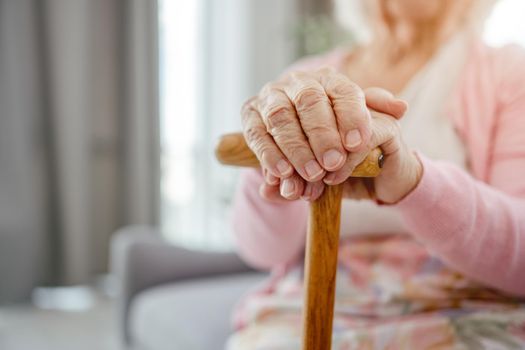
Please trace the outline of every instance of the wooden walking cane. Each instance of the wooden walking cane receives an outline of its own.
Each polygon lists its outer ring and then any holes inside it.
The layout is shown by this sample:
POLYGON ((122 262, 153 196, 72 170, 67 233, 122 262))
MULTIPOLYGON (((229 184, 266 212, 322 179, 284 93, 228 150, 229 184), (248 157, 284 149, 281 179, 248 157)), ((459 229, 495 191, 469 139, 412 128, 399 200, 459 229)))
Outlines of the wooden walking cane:
MULTIPOLYGON (((305 259, 305 295, 303 315, 303 350, 327 350, 331 349, 332 324, 333 320, 339 234, 342 193, 342 185, 327 187, 320 198, 310 204, 310 210, 305 259)), ((259 167, 259 162, 247 145, 241 133, 225 135, 221 138, 216 149, 216 156, 221 163, 228 165, 251 167, 259 167)), ((351 176, 356 177, 374 177, 379 174, 383 161, 381 149, 377 148, 370 152, 366 159, 356 167, 351 176)))

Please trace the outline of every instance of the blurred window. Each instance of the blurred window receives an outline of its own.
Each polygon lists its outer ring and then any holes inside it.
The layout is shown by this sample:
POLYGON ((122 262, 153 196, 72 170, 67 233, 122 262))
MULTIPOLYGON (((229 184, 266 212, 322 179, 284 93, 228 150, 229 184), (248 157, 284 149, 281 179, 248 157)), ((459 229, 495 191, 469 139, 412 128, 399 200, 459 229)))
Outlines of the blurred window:
POLYGON ((199 0, 185 1, 161 0, 159 4, 160 90, 161 138, 161 222, 162 230, 168 237, 186 241, 190 246, 192 237, 189 233, 189 227, 198 230, 198 216, 195 210, 194 199, 198 190, 198 184, 193 173, 196 168, 195 145, 196 147, 199 108, 198 103, 200 64, 202 48, 198 44, 202 35, 202 4, 199 0))
POLYGON ((192 248, 220 250, 232 249, 232 241, 228 222, 230 207, 239 170, 219 165, 214 158, 213 149, 220 134, 233 131, 240 131, 240 107, 244 100, 256 93, 264 82, 276 76, 298 56, 295 44, 297 39, 293 34, 298 0, 194 0, 190 1, 160 0, 159 5, 161 124, 161 164, 162 168, 161 191, 161 228, 165 237, 178 244, 192 248))

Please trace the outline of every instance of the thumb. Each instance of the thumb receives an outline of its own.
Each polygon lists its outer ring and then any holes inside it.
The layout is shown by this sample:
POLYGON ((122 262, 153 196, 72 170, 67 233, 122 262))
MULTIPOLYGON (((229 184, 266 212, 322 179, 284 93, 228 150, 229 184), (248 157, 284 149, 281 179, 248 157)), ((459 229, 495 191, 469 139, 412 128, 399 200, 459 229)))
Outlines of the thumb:
POLYGON ((408 108, 408 104, 404 101, 395 97, 392 93, 384 89, 376 87, 364 89, 366 100, 367 107, 376 111, 390 115, 397 119, 402 118, 408 108))

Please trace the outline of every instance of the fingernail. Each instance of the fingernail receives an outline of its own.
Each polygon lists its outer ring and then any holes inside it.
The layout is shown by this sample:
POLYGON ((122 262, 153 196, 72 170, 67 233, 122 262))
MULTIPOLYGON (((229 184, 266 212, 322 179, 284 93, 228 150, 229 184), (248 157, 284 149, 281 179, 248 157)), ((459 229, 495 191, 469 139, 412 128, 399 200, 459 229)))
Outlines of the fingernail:
POLYGON ((327 175, 323 180, 326 184, 331 184, 335 181, 336 175, 336 173, 331 173, 327 175))
POLYGON ((401 117, 406 111, 408 107, 408 105, 406 101, 400 99, 396 99, 395 102, 396 106, 398 109, 396 112, 399 114, 395 116, 397 117, 401 117))
POLYGON ((307 184, 303 194, 301 197, 301 199, 309 201, 312 195, 312 186, 308 184, 307 184))
POLYGON ((281 195, 286 198, 291 196, 294 194, 295 190, 295 184, 293 180, 289 179, 285 179, 282 183, 280 190, 281 195))
POLYGON ((276 167, 281 176, 287 176, 291 175, 292 168, 288 162, 284 160, 280 160, 276 165, 276 167))
POLYGON ((407 111, 408 107, 408 103, 406 103, 406 101, 398 99, 397 102, 397 103, 401 108, 404 114, 407 111))
POLYGON ((334 149, 331 150, 327 151, 323 156, 323 161, 324 165, 327 170, 332 170, 343 164, 344 158, 344 156, 338 151, 334 149))
POLYGON ((313 179, 317 177, 322 174, 324 170, 321 167, 315 160, 311 160, 305 164, 305 171, 309 178, 313 179))
POLYGON ((404 100, 397 98, 396 97, 395 101, 397 104, 402 106, 406 108, 408 107, 408 103, 404 100))
POLYGON ((351 148, 359 146, 361 144, 362 140, 361 134, 358 129, 354 129, 350 131, 349 131, 346 136, 345 141, 347 147, 351 148))
POLYGON ((272 173, 267 172, 265 178, 266 178, 266 182, 270 185, 277 185, 279 182, 279 178, 276 177, 271 174, 272 173))

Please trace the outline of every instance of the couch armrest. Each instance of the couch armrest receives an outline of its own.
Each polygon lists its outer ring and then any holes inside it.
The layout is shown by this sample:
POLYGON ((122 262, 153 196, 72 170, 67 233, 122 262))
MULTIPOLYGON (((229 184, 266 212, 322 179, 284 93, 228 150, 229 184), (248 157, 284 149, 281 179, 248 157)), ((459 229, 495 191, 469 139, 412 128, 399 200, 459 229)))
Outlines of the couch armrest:
POLYGON ((118 284, 118 315, 125 342, 129 343, 128 320, 129 307, 133 298, 141 291, 151 287, 176 281, 193 278, 253 271, 234 253, 205 252, 185 249, 171 244, 162 238, 157 229, 145 226, 132 226, 121 229, 115 233, 111 243, 111 271, 118 284))

